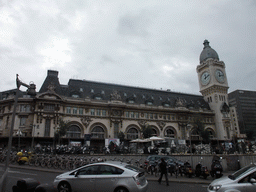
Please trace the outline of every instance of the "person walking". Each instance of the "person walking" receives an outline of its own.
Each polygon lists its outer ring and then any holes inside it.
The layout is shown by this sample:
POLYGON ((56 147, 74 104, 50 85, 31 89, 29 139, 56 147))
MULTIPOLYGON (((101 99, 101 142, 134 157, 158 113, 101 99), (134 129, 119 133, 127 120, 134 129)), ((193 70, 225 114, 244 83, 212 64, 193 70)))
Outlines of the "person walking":
POLYGON ((165 176, 167 186, 169 186, 168 178, 167 169, 167 164, 163 158, 161 158, 161 163, 159 164, 160 172, 161 172, 160 177, 158 180, 159 184, 161 184, 162 178, 164 174, 165 176))

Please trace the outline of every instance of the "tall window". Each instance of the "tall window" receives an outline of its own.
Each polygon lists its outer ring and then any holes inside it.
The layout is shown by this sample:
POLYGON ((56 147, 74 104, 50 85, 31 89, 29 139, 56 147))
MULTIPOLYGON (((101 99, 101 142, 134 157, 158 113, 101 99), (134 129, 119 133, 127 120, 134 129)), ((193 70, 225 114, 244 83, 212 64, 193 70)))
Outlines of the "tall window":
POLYGON ((83 108, 79 108, 79 114, 82 115, 83 113, 83 108))
POLYGON ((51 120, 50 119, 46 119, 45 124, 45 131, 44 135, 45 137, 49 137, 50 135, 50 126, 51 120))
POLYGON ((91 109, 90 111, 92 116, 96 115, 95 114, 95 109, 91 109))
POLYGON ((66 107, 66 112, 67 114, 71 114, 71 107, 66 107))
POLYGON ((80 138, 81 132, 81 131, 79 127, 75 125, 73 125, 68 128, 66 136, 69 138, 80 138))
POLYGON ((20 112, 30 112, 30 105, 20 105, 20 112))
POLYGON ((119 128, 119 123, 114 123, 114 138, 118 138, 119 128))
POLYGON ((137 112, 135 112, 135 118, 139 118, 139 113, 137 112))
POLYGON ((129 112, 125 112, 125 117, 128 118, 129 118, 129 112))
POLYGON ((45 104, 44 107, 44 111, 54 111, 55 109, 55 105, 53 104, 45 104))
POLYGON ((77 114, 77 108, 74 107, 73 110, 73 114, 77 114))
POLYGON ((106 116, 106 110, 102 110, 102 116, 106 116))
POLYGON ((20 120, 20 126, 25 126, 26 122, 27 117, 26 119, 26 117, 21 117, 20 120))
POLYGON ((101 116, 101 110, 99 109, 96 110, 97 116, 101 116))

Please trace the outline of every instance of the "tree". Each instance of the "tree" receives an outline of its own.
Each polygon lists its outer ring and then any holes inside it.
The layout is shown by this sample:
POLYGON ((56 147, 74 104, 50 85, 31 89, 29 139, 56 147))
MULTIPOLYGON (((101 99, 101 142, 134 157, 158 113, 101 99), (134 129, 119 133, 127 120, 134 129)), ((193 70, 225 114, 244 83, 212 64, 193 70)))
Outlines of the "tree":
POLYGON ((197 117, 196 117, 193 124, 194 128, 198 131, 199 135, 202 139, 202 142, 206 144, 209 144, 210 142, 210 133, 206 128, 205 130, 205 126, 203 122, 202 123, 202 118, 203 117, 199 116, 197 117))
POLYGON ((125 138, 125 134, 121 131, 118 133, 118 137, 120 140, 120 142, 123 142, 125 138))
POLYGON ((58 130, 56 131, 54 135, 55 141, 59 140, 57 141, 59 141, 58 143, 60 144, 60 141, 61 137, 65 136, 68 128, 68 122, 63 120, 64 119, 60 119, 59 126, 58 130))
POLYGON ((142 133, 144 138, 148 138, 152 136, 153 132, 152 127, 150 125, 146 124, 142 126, 142 133))

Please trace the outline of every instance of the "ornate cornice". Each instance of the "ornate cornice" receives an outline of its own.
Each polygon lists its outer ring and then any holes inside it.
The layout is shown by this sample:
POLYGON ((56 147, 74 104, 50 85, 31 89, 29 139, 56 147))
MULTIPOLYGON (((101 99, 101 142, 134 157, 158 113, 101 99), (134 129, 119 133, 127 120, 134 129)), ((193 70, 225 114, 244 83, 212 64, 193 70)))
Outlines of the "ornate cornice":
POLYGON ((200 91, 204 97, 205 96, 206 96, 210 95, 214 93, 218 93, 227 94, 228 89, 229 87, 218 85, 214 85, 206 89, 200 91))

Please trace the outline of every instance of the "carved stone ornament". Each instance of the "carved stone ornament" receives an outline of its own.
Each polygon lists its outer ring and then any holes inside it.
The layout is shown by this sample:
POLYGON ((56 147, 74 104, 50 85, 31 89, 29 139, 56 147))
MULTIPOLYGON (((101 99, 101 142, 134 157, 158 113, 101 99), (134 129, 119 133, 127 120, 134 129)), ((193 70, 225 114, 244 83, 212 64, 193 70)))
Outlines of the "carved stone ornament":
POLYGON ((177 97, 176 103, 176 107, 185 107, 185 100, 184 100, 179 97, 178 99, 177 97))
POLYGON ((51 92, 55 92, 55 88, 57 88, 51 83, 47 88, 48 90, 46 91, 51 92))
POLYGON ((83 117, 85 118, 81 118, 81 121, 85 127, 86 129, 88 127, 91 121, 92 121, 90 117, 83 117))
POLYGON ((120 101, 121 100, 121 96, 115 89, 112 94, 110 96, 111 100, 115 100, 120 101))
POLYGON ((122 115, 122 111, 120 110, 115 110, 115 109, 111 111, 111 116, 117 117, 121 117, 122 115))
POLYGON ((138 124, 142 127, 146 125, 147 121, 143 120, 139 120, 141 121, 138 121, 138 124))
POLYGON ((161 121, 156 123, 158 124, 157 125, 160 127, 161 131, 162 131, 166 124, 165 122, 161 121))

